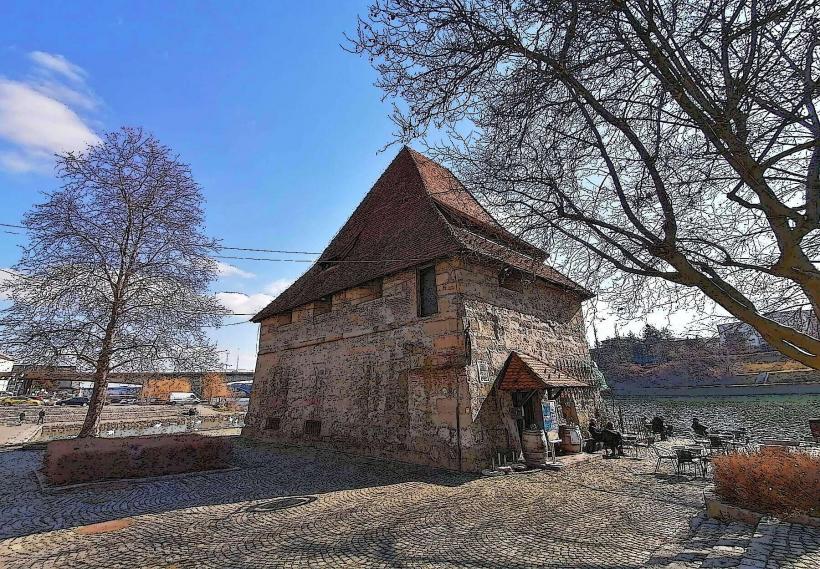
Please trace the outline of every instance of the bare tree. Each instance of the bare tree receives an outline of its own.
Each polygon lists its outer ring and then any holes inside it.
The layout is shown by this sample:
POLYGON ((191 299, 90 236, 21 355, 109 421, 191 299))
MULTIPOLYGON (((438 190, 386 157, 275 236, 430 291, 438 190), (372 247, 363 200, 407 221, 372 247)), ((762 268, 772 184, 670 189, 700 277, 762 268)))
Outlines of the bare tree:
POLYGON ((394 115, 403 139, 424 137, 505 222, 554 253, 555 261, 579 280, 597 288, 619 313, 634 317, 661 305, 670 309, 701 307, 710 300, 733 316, 752 325, 772 347, 805 364, 820 369, 820 339, 765 316, 776 309, 810 308, 820 315, 820 121, 817 110, 820 70, 820 4, 809 0, 377 0, 361 21, 351 49, 369 56, 379 75, 378 85, 400 105, 394 115))
POLYGON ((216 365, 217 354, 201 327, 218 324, 224 310, 206 290, 216 275, 216 264, 211 258, 217 244, 203 234, 202 195, 187 166, 171 155, 169 149, 140 129, 121 129, 85 151, 58 155, 58 171, 64 185, 48 195, 45 202, 34 206, 23 221, 30 238, 5 288, 13 304, 0 315, 0 343, 24 363, 76 364, 81 371, 93 372, 94 386, 87 415, 79 437, 96 436, 106 395, 107 377, 112 370, 128 371, 197 370, 216 365))

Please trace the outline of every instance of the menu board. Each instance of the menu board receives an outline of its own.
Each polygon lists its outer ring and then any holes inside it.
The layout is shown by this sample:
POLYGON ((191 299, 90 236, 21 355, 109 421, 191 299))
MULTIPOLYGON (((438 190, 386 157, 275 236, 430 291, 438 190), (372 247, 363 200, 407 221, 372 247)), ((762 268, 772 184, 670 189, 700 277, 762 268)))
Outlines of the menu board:
POLYGON ((557 402, 554 400, 543 399, 542 402, 542 412, 544 423, 544 430, 548 440, 554 440, 558 438, 559 424, 559 419, 557 411, 557 402))

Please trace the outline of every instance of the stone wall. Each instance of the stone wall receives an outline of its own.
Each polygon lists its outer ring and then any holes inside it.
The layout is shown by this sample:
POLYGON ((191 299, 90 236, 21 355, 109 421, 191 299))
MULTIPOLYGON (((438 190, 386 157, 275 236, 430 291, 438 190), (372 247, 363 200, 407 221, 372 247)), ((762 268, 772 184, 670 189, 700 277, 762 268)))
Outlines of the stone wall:
POLYGON ((289 315, 275 315, 262 322, 255 384, 243 435, 288 444, 306 444, 455 469, 478 470, 489 465, 492 454, 500 449, 520 447, 509 394, 492 388, 511 350, 521 351, 549 363, 568 355, 588 360, 579 295, 551 287, 540 281, 525 282, 520 293, 499 287, 497 269, 458 259, 437 262, 436 267, 439 313, 428 317, 417 317, 416 270, 408 270, 383 278, 380 297, 374 299, 372 284, 334 294, 332 299, 299 307, 289 315))
MULTIPOLYGON (((560 358, 574 358, 588 360, 590 356, 584 330, 581 298, 576 294, 550 285, 541 280, 525 278, 520 292, 498 286, 498 268, 474 263, 466 263, 457 276, 462 292, 467 333, 469 337, 469 364, 466 369, 470 399, 472 460, 488 462, 496 448, 520 448, 510 395, 493 388, 511 351, 523 352, 552 365, 560 358)), ((586 426, 587 418, 601 402, 596 390, 590 399, 584 392, 589 390, 565 389, 560 401, 566 420, 586 426)))
POLYGON ((436 263, 439 313, 428 317, 417 317, 415 269, 384 277, 379 298, 372 298, 368 293, 373 287, 360 287, 334 294, 329 312, 315 316, 312 303, 294 310, 291 318, 272 317, 262 322, 254 390, 243 435, 286 443, 303 443, 407 461, 459 468, 456 408, 458 377, 464 367, 464 339, 456 303, 457 291, 452 277, 457 261, 436 263), (318 434, 310 431, 318 426, 306 421, 321 421, 318 434))

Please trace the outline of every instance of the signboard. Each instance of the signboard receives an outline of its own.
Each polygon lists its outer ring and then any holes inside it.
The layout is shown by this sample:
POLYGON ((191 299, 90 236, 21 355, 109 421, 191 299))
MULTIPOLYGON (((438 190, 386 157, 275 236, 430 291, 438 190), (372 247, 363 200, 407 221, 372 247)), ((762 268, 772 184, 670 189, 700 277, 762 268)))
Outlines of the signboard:
POLYGON ((557 407, 557 402, 554 400, 542 399, 542 414, 544 422, 544 430, 549 440, 554 440, 558 438, 559 423, 559 419, 557 407))

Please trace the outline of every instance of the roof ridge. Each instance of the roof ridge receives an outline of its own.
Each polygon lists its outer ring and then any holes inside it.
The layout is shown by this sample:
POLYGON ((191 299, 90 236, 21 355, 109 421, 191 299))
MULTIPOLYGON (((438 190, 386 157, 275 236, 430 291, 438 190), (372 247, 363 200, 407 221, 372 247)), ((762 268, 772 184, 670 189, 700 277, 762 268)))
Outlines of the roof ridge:
POLYGON ((544 263, 545 255, 534 256, 535 252, 546 253, 510 233, 487 212, 470 192, 447 168, 409 147, 404 145, 323 250, 317 261, 290 286, 253 317, 252 321, 258 322, 270 315, 284 312, 322 297, 425 262, 470 253, 494 263, 502 262, 583 294, 583 289, 544 263), (498 241, 482 236, 482 231, 490 234, 498 241), (470 223, 483 230, 470 231, 470 223), (332 263, 345 260, 363 262, 332 263), (463 226, 453 220, 464 220, 463 226))

